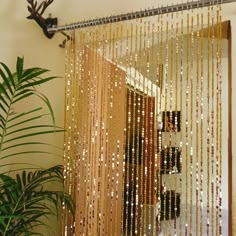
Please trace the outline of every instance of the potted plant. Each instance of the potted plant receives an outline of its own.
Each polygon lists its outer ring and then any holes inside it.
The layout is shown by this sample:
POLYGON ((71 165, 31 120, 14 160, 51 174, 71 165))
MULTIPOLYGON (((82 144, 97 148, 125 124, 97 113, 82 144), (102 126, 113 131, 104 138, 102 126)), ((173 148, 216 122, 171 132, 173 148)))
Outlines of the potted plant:
POLYGON ((22 156, 31 155, 33 165, 33 155, 38 154, 48 155, 48 153, 44 147, 50 145, 49 143, 42 141, 42 135, 53 133, 63 132, 63 130, 55 125, 55 120, 53 111, 50 102, 46 96, 37 90, 38 86, 56 78, 55 76, 46 77, 48 70, 42 68, 36 67, 24 69, 24 62, 23 58, 18 57, 16 64, 16 72, 12 72, 5 63, 0 63, 0 235, 5 236, 30 235, 43 235, 38 232, 34 232, 34 227, 41 225, 47 225, 43 218, 52 215, 58 215, 58 206, 64 204, 73 215, 74 211, 74 204, 70 195, 63 191, 63 166, 59 165, 45 169, 39 168, 19 167, 20 159, 22 156), (39 98, 49 111, 52 122, 48 124, 41 120, 44 115, 43 107, 38 106, 25 110, 17 111, 21 103, 33 97, 39 98), (55 182, 62 187, 55 190, 50 190, 47 185, 55 182), (12 168, 6 171, 6 167, 17 165, 18 167, 12 168))

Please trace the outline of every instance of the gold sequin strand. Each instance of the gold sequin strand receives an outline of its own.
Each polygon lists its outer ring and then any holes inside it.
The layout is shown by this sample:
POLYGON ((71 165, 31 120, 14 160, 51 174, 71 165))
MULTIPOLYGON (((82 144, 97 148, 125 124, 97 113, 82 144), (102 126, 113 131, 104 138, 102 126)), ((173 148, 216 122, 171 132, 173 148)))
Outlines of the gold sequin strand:
MULTIPOLYGON (((78 125, 79 125, 78 118, 79 109, 77 105, 77 101, 79 100, 80 94, 78 89, 80 84, 81 78, 79 75, 79 62, 78 53, 80 49, 80 48, 77 47, 75 32, 72 32, 73 38, 72 46, 73 48, 70 57, 73 61, 70 62, 74 64, 74 67, 70 72, 71 72, 71 82, 72 80, 71 87, 71 89, 72 87, 70 104, 71 108, 71 114, 70 112, 71 121, 68 127, 71 133, 69 134, 71 135, 70 140, 70 148, 71 152, 70 159, 70 176, 69 178, 71 183, 69 189, 74 200, 76 200, 77 190, 78 187, 77 182, 78 174, 76 170, 77 166, 78 158, 78 153, 74 144, 74 142, 78 143, 79 138, 78 125)), ((75 226, 75 222, 70 216, 70 222, 69 235, 73 234, 75 226)))
MULTIPOLYGON (((66 48, 65 59, 65 79, 66 77, 65 86, 65 109, 64 114, 66 119, 65 120, 65 125, 64 123, 65 128, 69 127, 70 123, 71 108, 70 105, 71 96, 72 84, 72 76, 71 71, 73 71, 73 61, 71 61, 71 53, 73 53, 73 47, 74 37, 69 43, 66 48)), ((70 178, 71 167, 70 154, 70 144, 71 134, 68 132, 64 134, 64 174, 63 172, 65 190, 73 197, 71 194, 71 185, 73 185, 70 178)), ((68 213, 65 209, 65 206, 63 202, 62 212, 63 222, 63 228, 64 226, 63 232, 65 236, 70 235, 70 231, 72 225, 73 227, 73 222, 70 217, 68 213)))
POLYGON ((161 119, 162 115, 161 108, 162 98, 161 93, 162 95, 163 79, 163 61, 162 55, 163 45, 163 38, 162 40, 163 34, 163 17, 162 15, 160 16, 159 14, 158 19, 158 28, 157 32, 158 36, 158 40, 157 59, 158 59, 156 72, 157 70, 157 80, 156 84, 158 85, 160 93, 157 98, 157 103, 158 109, 157 113, 158 127, 158 143, 157 141, 158 148, 157 146, 158 151, 157 162, 158 162, 157 171, 157 231, 156 229, 157 234, 159 234, 161 230, 161 203, 162 185, 161 180, 162 164, 161 166, 162 160, 161 162, 162 154, 161 156, 162 150, 162 133, 161 128, 162 130, 161 119))
POLYGON ((98 159, 96 153, 97 148, 99 148, 99 135, 100 131, 99 118, 100 114, 97 107, 104 101, 100 101, 99 93, 99 89, 98 89, 100 85, 97 79, 97 73, 98 67, 95 67, 96 61, 96 54, 93 49, 94 39, 95 41, 94 31, 89 31, 88 29, 87 33, 87 37, 88 41, 86 47, 87 45, 87 53, 88 63, 89 69, 87 70, 88 76, 89 81, 91 82, 90 86, 92 91, 94 91, 91 96, 93 97, 92 99, 93 103, 91 106, 92 113, 91 122, 91 142, 89 160, 89 165, 88 163, 89 171, 89 175, 90 175, 88 179, 91 183, 89 187, 89 200, 88 202, 89 206, 88 221, 89 229, 88 234, 93 234, 96 230, 95 228, 97 224, 97 203, 96 198, 97 190, 96 192, 98 178, 97 177, 97 171, 98 159), (91 46, 90 44, 91 41, 91 46))
MULTIPOLYGON (((139 197, 140 181, 139 175, 140 167, 139 169, 140 161, 140 141, 139 143, 140 135, 140 101, 141 97, 138 87, 139 89, 139 81, 135 81, 135 88, 134 93, 135 91, 135 94, 137 89, 136 99, 135 97, 134 104, 134 114, 135 112, 134 120, 135 130, 134 135, 135 133, 134 141, 135 143, 134 152, 135 150, 134 159, 135 168, 134 173, 134 222, 134 226, 135 226, 134 230, 134 234, 138 236, 139 228, 139 218, 140 214, 139 212, 140 204, 139 206, 140 196, 139 197)), ((135 49, 134 62, 135 74, 135 78, 138 78, 137 65, 138 67, 138 26, 139 22, 137 21, 136 20, 135 29, 135 49)))
MULTIPOLYGON (((159 208, 158 201, 158 179, 159 175, 158 171, 159 165, 159 156, 158 158, 159 151, 158 140, 159 136, 158 131, 159 133, 159 125, 158 121, 159 121, 158 117, 159 109, 159 94, 160 96, 159 84, 158 79, 159 81, 159 73, 157 67, 158 69, 159 62, 158 47, 156 48, 158 49, 152 51, 152 62, 154 62, 154 57, 158 58, 157 59, 157 63, 153 63, 152 72, 154 76, 153 75, 152 82, 152 91, 154 98, 153 110, 154 110, 153 116, 154 124, 154 132, 153 137, 154 135, 153 144, 154 159, 153 162, 153 203, 155 207, 154 206, 153 215, 153 225, 153 232, 159 233, 158 232, 159 228, 158 227, 158 220, 157 222, 158 214, 158 206, 159 208)), ((156 41, 158 46, 159 43, 159 39, 158 35, 159 29, 159 18, 158 16, 157 23, 152 25, 152 45, 156 45, 155 44, 156 41)))
POLYGON ((210 141, 211 137, 210 132, 211 115, 210 108, 210 99, 211 91, 210 93, 211 83, 210 84, 211 76, 210 72, 211 66, 210 62, 211 58, 211 20, 210 22, 211 14, 210 7, 208 7, 208 20, 207 22, 208 26, 207 31, 208 29, 207 48, 207 169, 206 173, 207 177, 207 200, 206 213, 207 217, 206 222, 206 234, 209 235, 210 231, 210 188, 210 161, 211 163, 210 157, 211 159, 210 150, 210 141))
POLYGON ((214 226, 215 220, 215 203, 214 199, 215 191, 214 193, 215 183, 215 129, 216 131, 215 122, 215 88, 216 90, 215 81, 215 24, 215 9, 212 5, 211 8, 211 84, 211 113, 211 148, 210 152, 211 160, 211 235, 215 235, 215 230, 214 232, 215 224, 214 226))
POLYGON ((163 173, 165 176, 165 178, 162 184, 162 189, 163 189, 162 193, 163 207, 163 229, 165 235, 168 228, 168 226, 166 223, 168 215, 167 202, 167 198, 166 175, 168 174, 167 165, 168 146, 167 145, 168 139, 167 135, 165 135, 168 130, 167 114, 168 106, 168 93, 169 83, 168 85, 169 75, 168 71, 169 69, 169 41, 169 14, 167 14, 166 19, 166 25, 165 30, 166 30, 165 34, 166 38, 165 47, 165 53, 164 72, 164 114, 163 124, 164 128, 164 139, 163 137, 164 144, 164 148, 163 146, 164 152, 164 163, 164 168, 163 173))
MULTIPOLYGON (((108 143, 107 125, 108 125, 106 121, 107 117, 107 113, 103 112, 101 119, 101 126, 100 143, 99 164, 99 175, 98 190, 99 194, 98 199, 98 228, 99 226, 98 234, 103 235, 103 234, 107 234, 106 222, 105 217, 107 217, 106 205, 107 201, 104 205, 104 201, 102 201, 103 198, 107 199, 107 195, 105 194, 107 191, 106 179, 107 171, 106 173, 107 162, 106 158, 107 152, 107 141, 108 143)), ((106 58, 107 47, 106 46, 107 35, 106 30, 107 30, 107 26, 101 26, 103 34, 99 34, 99 29, 97 29, 96 34, 96 38, 98 49, 98 56, 101 56, 102 58, 106 58)), ((104 62, 100 69, 100 72, 103 78, 104 83, 106 88, 107 84, 106 68, 106 64, 104 62)), ((104 108, 106 111, 105 107, 104 108)))
MULTIPOLYGON (((113 227, 114 225, 114 179, 115 155, 114 151, 109 149, 108 156, 109 157, 108 162, 108 193, 110 205, 109 206, 109 218, 108 231, 111 235, 114 231, 113 227)), ((113 72, 112 68, 111 71, 108 65, 108 68, 107 73, 109 88, 108 87, 109 95, 109 120, 113 119, 113 107, 114 91, 113 72)), ((114 46, 113 31, 115 26, 113 24, 109 24, 109 35, 108 42, 109 46, 108 51, 108 57, 113 63, 114 55, 114 46)), ((108 130, 108 142, 110 139, 110 135, 108 130)))
POLYGON ((216 190, 215 188, 216 195, 215 199, 216 205, 216 217, 215 221, 216 229, 216 236, 220 236, 219 227, 220 221, 219 223, 220 215, 219 203, 220 195, 220 182, 219 175, 220 171, 219 169, 220 149, 220 125, 221 127, 220 120, 220 92, 221 94, 220 87, 220 45, 221 41, 220 34, 220 24, 221 26, 220 17, 220 6, 217 6, 217 16, 216 31, 217 31, 216 35, 217 39, 216 46, 216 56, 217 54, 216 63, 217 63, 216 68, 216 78, 217 82, 216 97, 216 120, 217 124, 216 137, 216 161, 215 165, 216 171, 216 190))
POLYGON ((183 169, 182 161, 183 149, 183 144, 184 128, 183 109, 184 106, 183 101, 183 92, 184 90, 183 85, 184 87, 183 80, 183 76, 184 70, 183 66, 184 54, 184 18, 183 11, 181 11, 181 16, 180 43, 180 95, 181 93, 180 100, 180 112, 181 110, 180 119, 180 125, 181 129, 180 136, 180 140, 179 147, 181 156, 180 157, 180 169, 181 171, 179 175, 179 180, 180 200, 180 207, 179 226, 179 235, 182 235, 182 230, 183 212, 182 205, 184 196, 183 187, 183 179, 182 175, 183 169))
POLYGON ((177 235, 177 216, 178 210, 181 206, 176 203, 178 203, 177 196, 178 198, 177 190, 179 193, 178 189, 177 182, 179 176, 178 176, 181 171, 180 166, 177 164, 180 163, 179 157, 180 158, 179 154, 178 141, 177 135, 180 130, 178 130, 178 126, 179 128, 180 126, 178 118, 179 96, 181 96, 182 95, 178 92, 179 90, 179 14, 177 11, 176 16, 176 21, 175 38, 176 42, 175 43, 175 53, 176 51, 175 58, 175 90, 175 102, 174 123, 174 127, 175 141, 174 148, 175 146, 174 157, 174 164, 175 170, 173 167, 173 174, 175 174, 174 183, 174 230, 174 234, 177 235))
MULTIPOLYGON (((122 214, 121 213, 119 217, 121 194, 120 187, 121 178, 120 180, 121 171, 120 171, 123 167, 121 169, 122 164, 123 164, 121 160, 122 156, 122 149, 121 140, 118 138, 116 142, 116 151, 115 170, 115 177, 114 175, 115 183, 115 224, 114 222, 115 228, 115 235, 119 235, 119 225, 121 221, 122 214)), ((118 70, 119 47, 117 40, 120 36, 120 24, 116 25, 116 29, 114 37, 114 56, 115 74, 114 87, 115 93, 120 92, 121 88, 119 84, 120 83, 119 79, 120 81, 118 70)), ((113 106, 115 106, 116 98, 115 94, 114 96, 114 102, 113 106)))
POLYGON ((196 67, 196 114, 196 137, 195 135, 196 143, 195 147, 196 153, 196 158, 195 162, 196 162, 195 166, 196 172, 195 179, 196 177, 196 221, 195 225, 196 229, 196 236, 200 235, 199 234, 199 173, 200 175, 199 166, 199 140, 199 131, 200 119, 199 121, 200 113, 200 62, 201 64, 200 57, 201 57, 200 52, 200 15, 201 14, 197 13, 197 29, 196 38, 197 44, 196 67))
MULTIPOLYGON (((126 124, 127 130, 126 141, 127 149, 126 164, 125 183, 124 187, 126 188, 124 189, 125 195, 125 216, 124 214, 125 222, 125 235, 128 236, 129 234, 128 224, 129 210, 129 205, 131 204, 129 200, 129 195, 130 197, 129 191, 130 187, 129 180, 130 173, 129 169, 130 153, 131 129, 131 109, 132 99, 131 101, 132 96, 132 92, 129 88, 128 90, 127 101, 127 113, 128 111, 126 124)), ((126 71, 128 71, 129 65, 128 61, 129 49, 129 32, 127 29, 126 38, 126 71)))
POLYGON ((149 20, 148 22, 147 43, 147 69, 146 67, 147 72, 146 73, 145 84, 147 96, 147 114, 146 114, 148 121, 146 125, 147 141, 148 139, 147 146, 147 199, 147 209, 148 213, 147 228, 147 235, 151 235, 151 233, 153 229, 152 214, 152 210, 151 206, 153 203, 153 183, 152 185, 153 178, 152 176, 153 172, 152 167, 153 169, 153 139, 154 129, 153 112, 153 108, 154 104, 152 90, 153 88, 150 70, 151 70, 150 64, 152 61, 152 54, 151 50, 152 42, 152 33, 151 24, 149 20))
MULTIPOLYGON (((140 96, 140 135, 141 145, 140 149, 141 155, 140 161, 141 159, 140 174, 140 235, 143 235, 145 230, 143 222, 145 221, 144 214, 144 200, 145 196, 144 187, 144 123, 145 125, 144 116, 144 104, 145 106, 144 97, 142 96, 140 96)), ((140 34, 139 42, 140 40, 139 51, 139 57, 140 59, 139 64, 140 62, 139 67, 140 67, 142 62, 141 58, 143 57, 143 42, 145 39, 143 35, 144 29, 143 21, 141 18, 140 22, 140 26, 139 30, 140 34)), ((139 75, 139 82, 141 82, 141 75, 139 75)))
POLYGON ((222 235, 222 163, 223 155, 222 157, 223 152, 222 141, 222 8, 220 4, 219 9, 219 68, 218 66, 219 74, 219 118, 219 127, 218 125, 219 133, 219 204, 218 202, 219 208, 219 235, 222 235))
POLYGON ((193 158, 194 154, 193 143, 193 106, 194 86, 193 84, 194 80, 194 34, 194 21, 193 10, 191 13, 191 27, 190 31, 191 35, 190 40, 191 38, 190 47, 190 73, 189 71, 190 75, 190 142, 189 140, 190 146, 190 152, 189 157, 190 161, 189 162, 190 166, 189 170, 190 174, 190 197, 189 222, 189 230, 190 235, 192 235, 193 219, 193 158))
MULTIPOLYGON (((135 130, 136 110, 135 112, 136 106, 136 90, 135 92, 136 86, 136 80, 135 78, 133 82, 134 82, 132 90, 131 107, 131 126, 132 124, 131 131, 131 144, 130 163, 129 161, 131 173, 130 180, 130 219, 131 217, 130 224, 130 234, 134 234, 133 233, 135 229, 134 227, 135 217, 134 211, 135 213, 135 180, 134 182, 135 174, 135 144, 136 146, 135 137, 135 130)), ((128 59, 129 61, 129 65, 128 69, 130 74, 132 74, 133 64, 133 29, 134 31, 133 23, 131 23, 130 36, 130 54, 128 59)))
POLYGON ((148 33, 149 43, 148 47, 149 55, 149 60, 146 62, 149 64, 149 68, 147 72, 147 80, 146 84, 148 92, 148 106, 149 104, 148 112, 148 116, 149 122, 148 127, 147 127, 149 131, 148 138, 149 151, 148 149, 149 154, 148 161, 148 192, 149 196, 148 201, 148 219, 148 235, 151 235, 153 231, 154 233, 155 231, 155 217, 154 212, 153 205, 155 205, 155 195, 154 197, 155 189, 155 158, 156 154, 155 149, 156 143, 154 143, 156 134, 155 133, 156 128, 155 127, 155 104, 156 100, 155 93, 156 92, 155 87, 155 80, 153 76, 152 77, 153 69, 154 55, 154 51, 153 47, 155 43, 154 24, 149 23, 149 28, 148 33))
MULTIPOLYGON (((87 168, 88 146, 88 133, 86 129, 89 127, 84 124, 84 127, 80 122, 79 129, 80 131, 79 142, 81 142, 83 147, 83 152, 78 155, 81 155, 80 162, 80 178, 84 178, 85 182, 79 183, 80 187, 80 191, 78 193, 78 198, 81 199, 83 204, 79 204, 77 210, 78 208, 76 216, 75 214, 76 222, 76 228, 79 223, 79 231, 80 233, 84 233, 86 229, 87 225, 87 210, 86 207, 87 203, 87 199, 83 197, 83 193, 84 191, 86 195, 87 193, 87 178, 86 173, 88 172, 83 171, 87 168), (86 216, 86 217, 83 217, 83 215, 86 216)), ((79 47, 80 51, 79 53, 80 61, 79 59, 80 67, 80 76, 82 81, 81 85, 79 89, 80 97, 83 93, 84 97, 88 97, 89 86, 88 85, 88 81, 84 79, 85 77, 85 43, 85 35, 84 31, 79 32, 80 43, 79 47)), ((89 104, 85 101, 87 100, 83 100, 82 99, 81 104, 83 104, 83 108, 81 107, 78 109, 84 109, 81 111, 87 115, 87 111, 89 110, 89 104)), ((79 122, 85 118, 83 117, 79 117, 79 122)))
MULTIPOLYGON (((123 154, 122 173, 122 182, 121 186, 123 186, 123 188, 121 192, 121 207, 122 211, 125 212, 126 208, 126 191, 125 193, 126 187, 126 175, 127 161, 126 163, 127 157, 127 142, 126 144, 127 136, 127 127, 124 127, 123 134, 123 154)), ((126 230, 125 232, 126 219, 124 213, 123 213, 121 215, 121 231, 122 235, 125 235, 126 230)), ((123 41, 124 34, 123 29, 123 24, 121 24, 120 27, 120 37, 123 41)), ((124 53, 123 52, 123 44, 121 41, 120 46, 120 54, 124 53)), ((124 110, 126 113, 127 109, 127 99, 125 99, 124 110)), ((122 89, 122 78, 120 75, 120 80, 119 84, 121 91, 122 89)), ((122 67, 123 63, 120 59, 119 63, 122 67)), ((128 121, 125 121, 125 125, 127 122, 128 121)), ((127 90, 126 93, 127 95, 127 90)))
POLYGON ((190 36, 190 16, 188 12, 187 14, 187 39, 186 62, 186 73, 185 90, 186 88, 185 97, 185 172, 186 170, 185 175, 185 236, 189 235, 188 234, 188 227, 189 229, 188 220, 189 222, 188 214, 188 210, 189 190, 189 178, 188 174, 189 166, 189 116, 189 92, 190 94, 189 87, 189 79, 190 81, 189 74, 189 60, 190 36))
POLYGON ((200 46, 201 55, 200 76, 200 101, 200 231, 200 236, 202 236, 203 232, 203 182, 204 178, 203 165, 203 147, 204 149, 203 131, 204 125, 203 127, 204 121, 204 94, 205 96, 204 89, 204 62, 203 58, 204 48, 204 25, 203 21, 204 15, 205 14, 201 13, 201 21, 200 46))
POLYGON ((101 86, 100 81, 96 81, 97 76, 98 78, 98 73, 99 67, 95 67, 96 64, 98 60, 97 55, 97 53, 95 53, 95 46, 96 44, 95 39, 96 41, 95 32, 96 30, 91 31, 93 32, 89 32, 89 34, 88 38, 90 43, 89 47, 91 51, 87 53, 91 54, 91 58, 89 63, 91 63, 89 66, 90 69, 89 74, 90 72, 91 81, 94 81, 93 85, 94 83, 93 89, 95 92, 95 103, 93 109, 94 109, 95 119, 95 128, 93 125, 92 132, 92 152, 90 164, 91 172, 92 188, 90 202, 89 213, 91 218, 89 223, 91 226, 91 230, 90 234, 94 234, 97 230, 96 228, 98 224, 97 211, 98 213, 98 202, 96 198, 99 194, 97 190, 98 185, 99 183, 98 174, 99 158, 101 157, 97 157, 96 152, 100 147, 100 135, 101 131, 100 118, 101 114, 97 107, 101 104, 101 106, 104 106, 104 102, 101 98, 98 87, 99 88, 101 86))
POLYGON ((173 133, 174 131, 172 122, 174 114, 173 109, 173 102, 177 102, 178 101, 173 101, 173 82, 174 74, 173 70, 174 64, 174 50, 173 46, 174 42, 174 24, 173 20, 174 14, 172 11, 170 22, 171 22, 170 31, 170 58, 169 62, 170 66, 170 74, 168 84, 169 82, 169 118, 168 122, 170 122, 170 124, 168 128, 169 139, 168 144, 168 158, 167 162, 168 168, 168 195, 168 206, 169 204, 168 213, 168 235, 171 235, 171 231, 172 223, 171 219, 172 219, 172 168, 172 160, 174 155, 172 147, 173 145, 172 138, 173 140, 173 133))
POLYGON ((144 162, 143 160, 144 166, 144 234, 148 233, 149 218, 148 203, 148 179, 149 175, 148 170, 148 161, 149 157, 148 154, 149 148, 148 141, 149 129, 148 131, 149 122, 149 118, 148 116, 149 112, 149 108, 148 91, 146 86, 148 73, 149 73, 149 38, 150 22, 145 20, 144 25, 144 51, 145 65, 146 69, 145 74, 143 81, 143 90, 144 94, 143 107, 143 113, 144 125, 143 129, 144 137, 144 162))
MULTIPOLYGON (((157 232, 156 216, 157 196, 157 168, 158 162, 157 164, 158 146, 158 140, 157 142, 158 133, 157 135, 158 130, 157 126, 158 126, 157 114, 158 106, 158 96, 159 94, 157 81, 156 74, 156 66, 154 62, 154 57, 156 57, 157 51, 157 49, 153 50, 151 50, 151 75, 154 75, 150 77, 151 85, 151 113, 150 115, 152 120, 152 124, 151 127, 153 127, 151 142, 152 140, 152 159, 150 165, 151 170, 150 185, 152 197, 151 199, 151 203, 155 206, 151 212, 152 216, 152 222, 151 220, 152 228, 153 232, 157 232)), ((153 47, 157 41, 157 35, 155 31, 157 30, 157 23, 152 23, 152 38, 151 47, 153 47)))

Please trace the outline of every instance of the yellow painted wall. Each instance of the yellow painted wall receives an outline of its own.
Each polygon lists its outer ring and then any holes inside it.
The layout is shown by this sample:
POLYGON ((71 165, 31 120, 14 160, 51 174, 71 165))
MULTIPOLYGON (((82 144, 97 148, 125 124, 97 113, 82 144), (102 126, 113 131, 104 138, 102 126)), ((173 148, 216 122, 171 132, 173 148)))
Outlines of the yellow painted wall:
MULTIPOLYGON (((17 56, 24 56, 26 66, 39 66, 47 68, 51 70, 53 75, 63 76, 64 72, 64 49, 58 47, 59 43, 63 42, 64 38, 61 34, 56 34, 51 40, 46 38, 35 22, 27 20, 26 17, 28 15, 27 8, 27 0, 1 0, 0 15, 0 60, 13 68, 14 67, 17 56)), ((113 0, 55 0, 54 2, 45 13, 45 17, 50 12, 53 16, 57 16, 60 25, 85 19, 113 15, 148 8, 157 7, 162 4, 165 5, 172 2, 176 3, 177 1, 164 0, 160 1, 154 0, 121 0, 117 1, 113 0)), ((233 170, 236 169, 236 145, 234 145, 236 141, 236 124, 235 126, 236 112, 236 83, 235 79, 236 75, 236 50, 236 3, 223 5, 223 20, 231 20, 232 28, 232 90, 232 117, 233 125, 232 129, 233 141, 232 139, 233 147, 233 170)), ((42 88, 52 102, 56 115, 57 123, 63 127, 64 103, 64 81, 63 78, 56 81, 48 83, 47 86, 42 88)), ((37 164, 44 166, 49 166, 60 163, 62 160, 57 158, 45 159, 37 159, 37 164)), ((46 230, 45 235, 57 236, 60 235, 58 224, 53 223, 53 227, 46 230)), ((236 179, 236 172, 233 171, 233 205, 236 206, 236 189, 235 185, 236 179)), ((63 135, 51 138, 59 145, 62 145, 63 141, 63 135)), ((233 211, 234 219, 236 219, 236 213, 233 211)))

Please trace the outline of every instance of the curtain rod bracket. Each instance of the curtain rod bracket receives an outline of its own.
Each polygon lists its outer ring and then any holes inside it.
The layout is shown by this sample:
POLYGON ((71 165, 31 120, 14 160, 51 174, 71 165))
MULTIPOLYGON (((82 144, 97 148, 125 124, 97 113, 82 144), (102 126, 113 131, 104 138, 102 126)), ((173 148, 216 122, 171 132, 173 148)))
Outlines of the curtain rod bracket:
POLYGON ((59 32, 66 37, 62 42, 62 43, 59 44, 60 49, 61 48, 65 48, 66 44, 69 40, 72 40, 72 37, 67 34, 63 31, 59 32))

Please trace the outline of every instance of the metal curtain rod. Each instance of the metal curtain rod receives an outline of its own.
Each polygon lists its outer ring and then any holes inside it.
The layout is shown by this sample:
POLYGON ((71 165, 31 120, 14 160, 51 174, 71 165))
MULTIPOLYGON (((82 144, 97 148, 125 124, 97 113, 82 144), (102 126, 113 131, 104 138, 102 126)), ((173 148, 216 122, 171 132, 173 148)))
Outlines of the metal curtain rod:
POLYGON ((204 7, 213 6, 213 5, 229 3, 236 2, 236 0, 199 0, 201 1, 196 1, 188 2, 180 4, 173 5, 157 8, 150 9, 124 14, 114 16, 106 17, 79 22, 66 25, 48 28, 48 32, 53 33, 61 31, 71 30, 75 29, 88 27, 93 26, 106 24, 111 23, 124 21, 141 18, 145 17, 158 15, 187 10, 204 7))

